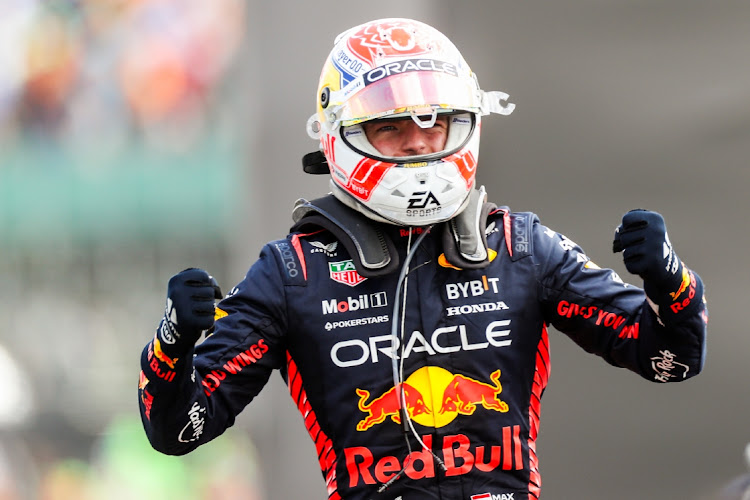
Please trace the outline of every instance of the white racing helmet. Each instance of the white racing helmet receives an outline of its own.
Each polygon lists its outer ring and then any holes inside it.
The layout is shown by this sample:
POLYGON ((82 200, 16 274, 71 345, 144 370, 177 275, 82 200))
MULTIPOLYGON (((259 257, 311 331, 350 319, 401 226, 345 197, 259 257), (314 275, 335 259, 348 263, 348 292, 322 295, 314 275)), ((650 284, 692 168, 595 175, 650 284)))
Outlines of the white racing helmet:
POLYGON ((332 193, 342 202, 375 220, 406 226, 420 226, 449 220, 463 210, 474 187, 479 148, 480 117, 490 113, 509 114, 515 109, 504 92, 485 92, 480 89, 476 77, 452 42, 440 32, 422 22, 406 19, 381 19, 355 27, 338 36, 322 70, 317 95, 317 111, 307 122, 308 135, 318 140, 330 172, 332 193), (387 118, 410 117, 422 128, 432 127, 439 114, 448 114, 448 134, 444 150, 429 154, 400 157, 384 156, 370 144, 361 125, 364 121, 387 118))

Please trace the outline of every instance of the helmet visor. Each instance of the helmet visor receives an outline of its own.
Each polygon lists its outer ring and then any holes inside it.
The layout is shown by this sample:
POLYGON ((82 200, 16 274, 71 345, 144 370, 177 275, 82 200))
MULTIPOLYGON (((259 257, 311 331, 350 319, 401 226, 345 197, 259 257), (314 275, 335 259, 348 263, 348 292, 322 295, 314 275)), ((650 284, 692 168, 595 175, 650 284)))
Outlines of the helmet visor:
POLYGON ((436 71, 412 71, 388 76, 366 86, 343 103, 338 114, 338 118, 343 126, 349 126, 368 120, 406 112, 416 109, 435 106, 449 110, 479 111, 480 103, 474 88, 467 79, 436 71))

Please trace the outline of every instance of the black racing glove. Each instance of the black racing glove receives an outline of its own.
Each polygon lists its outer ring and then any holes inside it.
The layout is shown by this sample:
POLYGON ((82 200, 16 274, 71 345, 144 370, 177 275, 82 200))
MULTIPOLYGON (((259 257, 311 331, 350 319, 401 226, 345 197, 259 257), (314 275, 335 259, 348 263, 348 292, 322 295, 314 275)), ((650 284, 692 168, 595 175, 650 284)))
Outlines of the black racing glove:
MULTIPOLYGON (((680 302, 684 294, 690 292, 691 280, 696 280, 675 253, 668 236, 664 219, 659 213, 642 209, 630 210, 623 216, 622 223, 615 231, 613 246, 614 253, 622 251, 625 266, 628 271, 641 277, 644 282, 644 288, 649 298, 658 305, 669 305, 675 313, 683 308, 671 306, 680 302)), ((691 293, 695 294, 694 286, 691 293)))
POLYGON ((165 313, 157 330, 157 336, 162 352, 170 358, 178 358, 183 356, 193 347, 204 331, 213 328, 215 310, 214 299, 222 299, 222 293, 217 281, 204 270, 195 268, 189 268, 173 276, 168 283, 167 297, 165 313))

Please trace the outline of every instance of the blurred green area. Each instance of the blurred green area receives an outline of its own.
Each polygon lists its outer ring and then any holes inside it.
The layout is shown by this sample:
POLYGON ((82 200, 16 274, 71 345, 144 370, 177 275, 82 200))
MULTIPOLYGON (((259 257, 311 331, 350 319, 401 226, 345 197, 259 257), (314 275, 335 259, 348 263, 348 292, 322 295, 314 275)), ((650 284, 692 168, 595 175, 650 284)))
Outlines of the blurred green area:
POLYGON ((69 238, 77 245, 102 240, 112 242, 173 237, 181 240, 219 238, 226 234, 240 193, 237 180, 240 161, 236 152, 216 141, 206 142, 185 155, 158 154, 137 143, 125 152, 107 160, 82 158, 80 152, 51 145, 44 146, 21 144, 3 155, 3 166, 0 170, 0 232, 3 236, 3 246, 23 248, 69 238))
POLYGON ((163 308, 166 277, 189 265, 202 266, 221 277, 228 264, 231 238, 244 190, 243 140, 236 125, 239 89, 243 83, 236 61, 246 30, 245 4, 240 0, 161 0, 98 2, 12 0, 0 8, 0 318, 0 377, 9 384, 0 389, 0 497, 4 500, 62 500, 160 498, 177 495, 183 499, 260 498, 254 446, 241 428, 232 429, 213 446, 188 457, 166 457, 152 450, 140 425, 137 403, 139 352, 151 336, 163 308))
POLYGON ((150 447, 136 415, 121 415, 115 417, 92 447, 91 459, 63 458, 48 465, 39 481, 38 498, 45 500, 91 500, 98 499, 119 500, 160 500, 166 498, 179 498, 183 500, 260 500, 256 469, 256 453, 252 442, 240 432, 231 429, 224 435, 214 440, 211 447, 203 447, 186 456, 176 457, 159 454, 150 447))
POLYGON ((4 286, 0 294, 4 324, 0 331, 0 346, 8 349, 13 379, 23 382, 21 389, 5 393, 0 418, 0 476, 12 477, 11 484, 0 483, 0 498, 60 500, 159 498, 180 491, 180 498, 200 500, 224 498, 259 499, 252 443, 237 429, 201 454, 182 457, 164 457, 150 448, 137 417, 136 394, 139 351, 151 335, 163 301, 164 276, 180 270, 174 266, 200 265, 222 274, 228 263, 229 234, 240 197, 241 160, 232 145, 209 140, 183 155, 159 153, 139 143, 107 161, 85 159, 79 150, 66 149, 54 144, 22 144, 2 156, 0 178, 0 276, 4 286), (2 460, 8 454, 7 439, 12 439, 14 449, 22 449, 27 461, 2 460))

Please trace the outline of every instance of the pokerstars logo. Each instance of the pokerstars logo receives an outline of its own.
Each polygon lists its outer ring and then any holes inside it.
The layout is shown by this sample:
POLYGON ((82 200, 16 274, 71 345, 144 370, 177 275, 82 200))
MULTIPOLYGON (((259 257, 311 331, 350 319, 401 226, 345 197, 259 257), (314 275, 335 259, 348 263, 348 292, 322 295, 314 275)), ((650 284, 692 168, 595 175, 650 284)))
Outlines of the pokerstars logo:
POLYGON ((354 297, 349 296, 345 299, 339 300, 335 299, 325 300, 322 301, 322 311, 323 315, 341 313, 345 313, 351 311, 363 310, 371 308, 383 307, 387 305, 387 297, 385 292, 377 292, 368 295, 364 294, 354 297))

